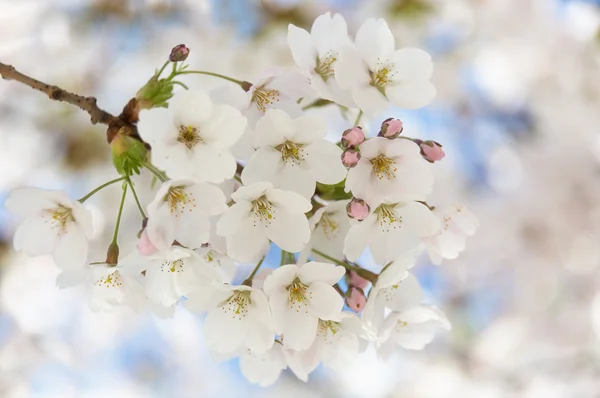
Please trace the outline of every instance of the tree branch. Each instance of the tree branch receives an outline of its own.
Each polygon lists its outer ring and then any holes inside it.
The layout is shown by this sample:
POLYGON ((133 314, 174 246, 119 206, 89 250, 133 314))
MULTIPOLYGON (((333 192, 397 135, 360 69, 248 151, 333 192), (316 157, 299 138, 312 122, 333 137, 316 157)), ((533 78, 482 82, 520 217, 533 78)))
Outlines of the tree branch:
POLYGON ((65 102, 78 107, 88 113, 90 116, 92 124, 100 124, 111 125, 119 122, 120 119, 101 109, 97 105, 97 101, 95 97, 85 97, 72 93, 53 85, 46 84, 21 73, 12 66, 4 64, 0 62, 0 76, 7 80, 14 80, 26 85, 45 94, 51 99, 57 101, 65 102))

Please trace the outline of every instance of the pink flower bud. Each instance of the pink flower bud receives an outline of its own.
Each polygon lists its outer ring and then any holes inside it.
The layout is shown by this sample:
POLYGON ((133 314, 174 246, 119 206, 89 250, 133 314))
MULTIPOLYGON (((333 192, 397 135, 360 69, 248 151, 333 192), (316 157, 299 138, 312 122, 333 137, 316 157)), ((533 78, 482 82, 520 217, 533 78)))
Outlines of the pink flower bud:
POLYGON ((402 133, 403 129, 403 122, 398 119, 388 118, 382 123, 380 131, 378 136, 383 137, 390 139, 394 139, 398 137, 402 133))
POLYGON ((421 154, 423 158, 431 163, 442 160, 445 156, 445 152, 443 150, 442 145, 434 141, 429 140, 427 141, 423 141, 420 145, 421 150, 421 154))
POLYGON ((186 60, 189 54, 190 50, 190 49, 183 44, 182 44, 175 46, 172 50, 168 59, 172 62, 178 62, 186 60))
POLYGON ((348 216, 359 221, 361 221, 368 217, 370 213, 370 207, 363 199, 352 198, 352 200, 347 204, 346 208, 348 216))
POLYGON ((349 285, 363 289, 367 287, 369 283, 369 281, 363 278, 355 272, 354 271, 350 271, 349 276, 349 285))
POLYGON ((361 154, 355 150, 353 149, 347 149, 342 153, 341 158, 342 162, 345 167, 351 168, 357 165, 358 162, 361 158, 361 154))
POLYGON ((363 131, 361 127, 358 126, 353 128, 345 130, 342 136, 341 141, 342 145, 347 148, 355 148, 359 145, 365 141, 365 136, 363 131))
POLYGON ((351 287, 348 292, 346 298, 346 304, 354 311, 358 313, 362 311, 365 305, 367 300, 362 289, 355 287, 351 287))
POLYGON ((148 256, 153 254, 158 250, 151 241, 148 235, 146 230, 144 230, 141 235, 139 239, 138 238, 137 248, 140 254, 144 256, 148 256))

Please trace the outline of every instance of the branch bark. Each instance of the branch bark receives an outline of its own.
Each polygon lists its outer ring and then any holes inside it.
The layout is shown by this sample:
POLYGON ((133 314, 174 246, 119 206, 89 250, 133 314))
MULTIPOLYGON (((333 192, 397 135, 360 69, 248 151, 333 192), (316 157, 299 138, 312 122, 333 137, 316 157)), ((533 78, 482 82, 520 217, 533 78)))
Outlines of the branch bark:
POLYGON ((113 125, 120 122, 119 118, 99 108, 95 97, 86 97, 75 94, 65 90, 57 86, 47 84, 32 78, 16 70, 13 66, 4 64, 0 62, 0 76, 6 80, 14 80, 28 86, 45 94, 51 99, 57 101, 65 102, 78 107, 89 114, 92 124, 98 124, 113 125))

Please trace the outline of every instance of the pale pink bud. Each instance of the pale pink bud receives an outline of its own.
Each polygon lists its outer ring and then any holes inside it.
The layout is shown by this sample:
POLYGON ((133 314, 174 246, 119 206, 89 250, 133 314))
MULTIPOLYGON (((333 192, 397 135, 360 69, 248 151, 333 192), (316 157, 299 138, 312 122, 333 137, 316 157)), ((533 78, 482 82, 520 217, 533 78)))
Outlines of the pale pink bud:
POLYGON ((140 254, 144 256, 148 256, 153 254, 158 250, 154 245, 150 239, 148 235, 146 230, 144 230, 138 240, 137 244, 137 248, 140 254))
POLYGON ((344 147, 349 148, 355 148, 359 145, 365 141, 365 137, 362 127, 358 126, 353 128, 345 130, 342 135, 341 142, 344 147))
POLYGON ((445 156, 445 152, 443 150, 442 145, 434 141, 429 140, 427 141, 423 141, 420 145, 421 150, 421 154, 423 158, 431 163, 442 160, 445 156))
POLYGON ((346 208, 348 216, 359 221, 361 221, 368 217, 370 213, 370 207, 363 199, 352 198, 352 200, 347 204, 346 208))
POLYGON ((175 46, 172 50, 168 59, 172 62, 178 62, 186 60, 189 54, 190 50, 188 47, 183 44, 182 44, 175 46))
POLYGON ((362 289, 355 287, 351 287, 346 297, 346 302, 347 306, 351 308, 354 311, 358 313, 362 311, 365 305, 367 300, 362 289))
POLYGON ((394 139, 398 137, 402 133, 403 129, 403 123, 400 119, 388 118, 382 123, 380 131, 378 136, 383 137, 390 139, 394 139))
POLYGON ((350 271, 349 276, 349 285, 363 289, 366 288, 369 283, 369 281, 368 280, 363 278, 355 272, 354 271, 350 271))
POLYGON ((342 153, 341 158, 342 162, 345 167, 351 168, 356 166, 358 162, 361 158, 361 154, 355 150, 353 149, 347 149, 342 153))

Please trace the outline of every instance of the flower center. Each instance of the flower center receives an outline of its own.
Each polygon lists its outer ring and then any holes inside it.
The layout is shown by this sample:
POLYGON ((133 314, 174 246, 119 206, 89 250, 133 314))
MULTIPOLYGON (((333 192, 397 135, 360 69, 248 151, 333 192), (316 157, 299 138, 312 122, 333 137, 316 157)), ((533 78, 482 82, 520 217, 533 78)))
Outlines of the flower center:
POLYGON ((66 233, 68 228, 69 224, 75 222, 72 209, 68 207, 59 204, 56 208, 52 209, 48 209, 44 210, 45 213, 50 215, 50 220, 45 221, 53 224, 51 229, 58 229, 58 233, 62 234, 66 233))
POLYGON ((185 186, 179 186, 177 187, 170 187, 167 193, 164 197, 163 201, 167 203, 169 207, 171 214, 178 218, 186 211, 191 212, 196 206, 196 201, 192 194, 185 191, 185 186))
POLYGON ((275 148, 281 152, 282 160, 286 163, 290 163, 299 165, 300 163, 304 161, 304 153, 301 145, 292 142, 288 140, 284 143, 275 147, 275 148))
POLYGON ((323 233, 328 239, 332 239, 339 231, 339 223, 334 220, 329 213, 324 213, 319 221, 318 226, 322 229, 323 233))
POLYGON ((176 141, 183 143, 188 149, 192 149, 196 145, 203 142, 202 138, 200 136, 196 127, 190 126, 185 126, 181 125, 179 128, 179 133, 176 141))
POLYGON ((269 89, 263 85, 255 89, 252 96, 252 102, 255 102, 258 109, 264 112, 272 105, 280 100, 280 91, 273 89, 269 89))
POLYGON ((397 168, 395 167, 396 161, 382 154, 370 160, 372 165, 373 171, 377 177, 381 180, 385 177, 390 180, 396 177, 397 168))
POLYGON ((296 309, 296 312, 299 312, 303 305, 304 306, 305 312, 308 313, 308 304, 307 299, 312 299, 312 293, 308 292, 308 298, 307 293, 308 286, 304 284, 297 278, 290 285, 286 287, 289 295, 289 303, 290 309, 296 309))
POLYGON ((326 344, 332 344, 336 339, 338 332, 340 332, 341 328, 340 324, 337 322, 329 320, 327 321, 319 320, 319 322, 317 334, 322 337, 326 344))
POLYGON ((316 73, 321 76, 324 81, 327 81, 328 78, 334 75, 333 65, 337 60, 337 54, 334 54, 330 51, 325 54, 323 58, 317 57, 317 65, 315 69, 316 73))
POLYGON ((253 201, 252 202, 252 211, 254 214, 255 218, 254 222, 254 226, 256 226, 256 219, 261 222, 266 222, 270 224, 272 219, 274 219, 274 210, 271 202, 269 202, 265 196, 261 196, 261 197, 253 201))
POLYGON ((166 260, 162 263, 161 267, 161 271, 165 271, 173 273, 179 273, 183 272, 184 262, 181 258, 177 260, 173 261, 166 260))
POLYGON ((376 71, 371 73, 371 80, 370 85, 377 88, 381 90, 382 89, 389 84, 393 82, 393 78, 396 76, 397 72, 393 63, 384 65, 385 64, 378 60, 377 64, 376 71))
POLYGON ((397 326, 401 328, 403 328, 409 325, 408 324, 408 323, 404 321, 400 320, 397 321, 397 326))
POLYGON ((248 306, 252 304, 252 301, 250 297, 250 291, 244 290, 236 290, 233 295, 229 297, 226 302, 222 307, 223 311, 227 314, 231 314, 231 316, 235 319, 241 320, 247 316, 248 310, 248 306))
POLYGON ((392 229, 401 228, 402 217, 397 217, 394 211, 394 206, 392 205, 382 204, 373 212, 377 215, 377 219, 384 232, 387 232, 392 229))
POLYGON ((118 288, 122 286, 123 285, 120 274, 118 271, 114 271, 114 272, 110 274, 105 277, 101 278, 96 281, 96 285, 99 287, 114 288, 118 288))

